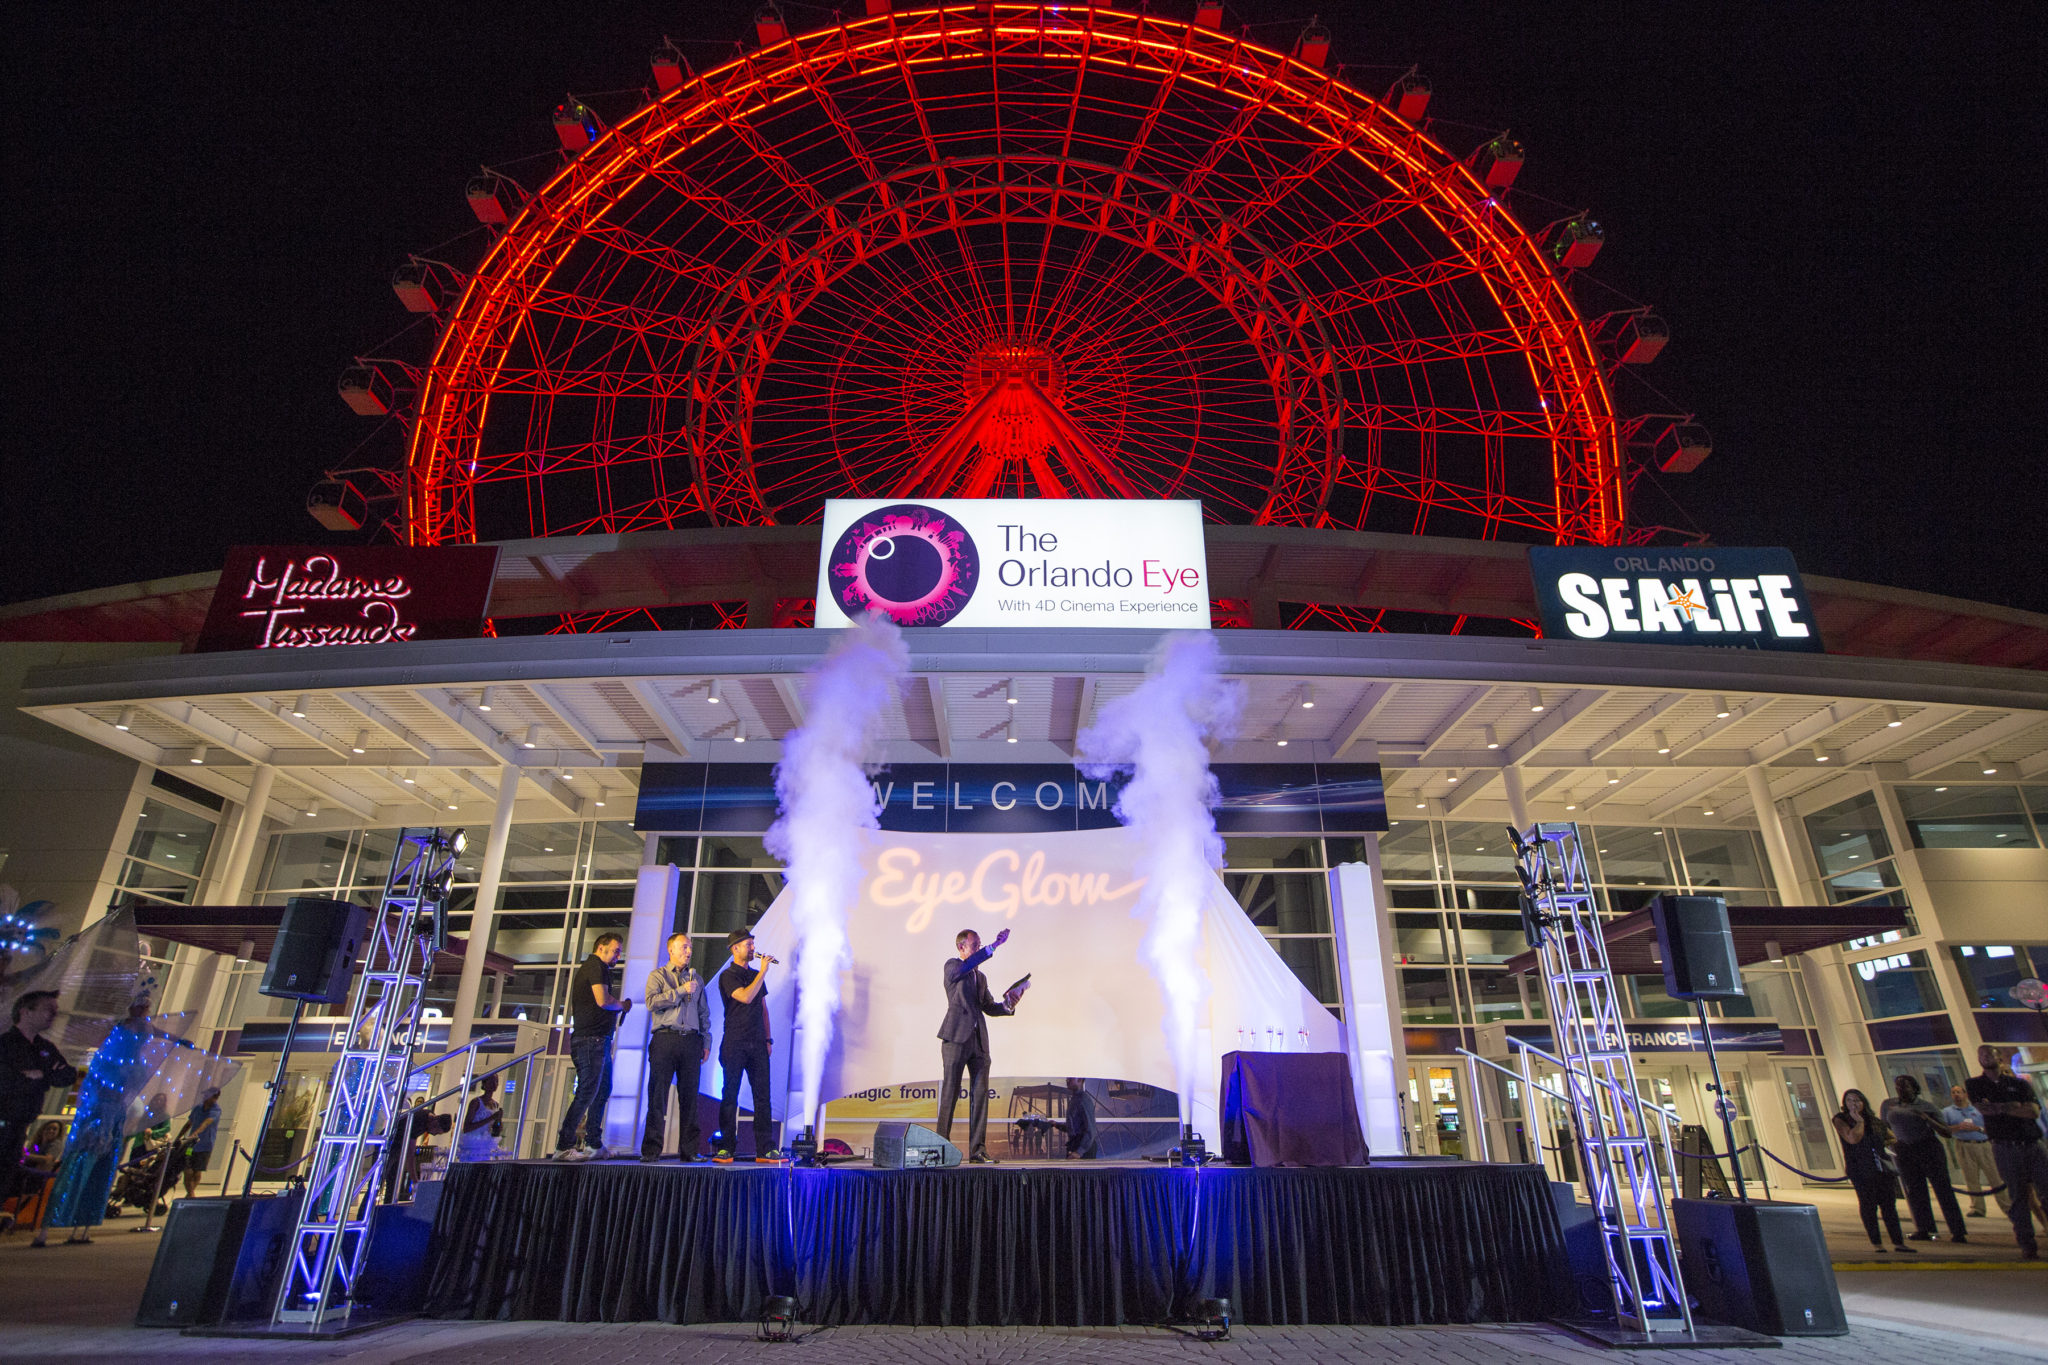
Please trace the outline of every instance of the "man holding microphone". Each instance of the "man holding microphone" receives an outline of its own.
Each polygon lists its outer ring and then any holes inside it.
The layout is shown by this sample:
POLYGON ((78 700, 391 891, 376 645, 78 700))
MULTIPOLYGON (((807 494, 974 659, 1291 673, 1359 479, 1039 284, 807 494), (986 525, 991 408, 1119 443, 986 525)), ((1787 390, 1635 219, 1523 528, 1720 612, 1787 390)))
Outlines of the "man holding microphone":
POLYGON ((687 933, 672 933, 667 942, 667 961, 648 974, 643 1000, 650 1013, 651 1031, 648 1048, 648 1088, 640 1161, 657 1162, 662 1151, 669 1091, 673 1084, 680 1104, 679 1155, 684 1162, 701 1161, 697 1093, 709 1021, 703 983, 690 964, 693 946, 687 933))
POLYGON ((731 960, 716 978, 724 1016, 720 1056, 722 1084, 716 1163, 729 1164, 734 1160, 739 1089, 743 1076, 752 1092, 755 1162, 780 1163, 783 1154, 773 1146, 775 1131, 771 1095, 771 1040, 767 1007, 766 974, 776 959, 755 952, 753 930, 743 928, 728 933, 731 960))

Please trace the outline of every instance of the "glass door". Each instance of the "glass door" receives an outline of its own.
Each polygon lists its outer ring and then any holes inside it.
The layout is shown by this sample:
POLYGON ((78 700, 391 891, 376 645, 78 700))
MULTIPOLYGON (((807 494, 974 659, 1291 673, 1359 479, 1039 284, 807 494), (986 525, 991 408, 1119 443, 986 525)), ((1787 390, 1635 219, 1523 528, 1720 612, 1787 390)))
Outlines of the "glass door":
POLYGON ((1811 1067, 1804 1065, 1782 1065, 1779 1070, 1786 1091, 1789 1136, 1803 1169, 1821 1174, 1830 1173, 1840 1168, 1835 1145, 1830 1139, 1827 1118, 1830 1107, 1818 1086, 1811 1067))

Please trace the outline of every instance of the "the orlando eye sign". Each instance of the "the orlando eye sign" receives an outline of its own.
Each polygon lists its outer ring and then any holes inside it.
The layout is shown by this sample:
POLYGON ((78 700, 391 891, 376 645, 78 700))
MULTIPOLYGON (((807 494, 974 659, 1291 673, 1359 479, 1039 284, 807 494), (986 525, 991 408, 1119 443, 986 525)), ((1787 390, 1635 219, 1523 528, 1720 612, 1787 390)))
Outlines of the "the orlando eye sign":
POLYGON ((903 626, 1014 627, 1140 627, 1207 628, 1212 624, 1200 502, 1193 500, 1012 500, 934 499, 925 501, 831 500, 825 503, 815 625, 844 628, 867 611, 881 611, 903 626))
POLYGON ((1822 653, 1824 649, 1796 563, 1789 551, 1779 548, 1530 546, 1529 557, 1544 634, 1556 638, 1822 653))

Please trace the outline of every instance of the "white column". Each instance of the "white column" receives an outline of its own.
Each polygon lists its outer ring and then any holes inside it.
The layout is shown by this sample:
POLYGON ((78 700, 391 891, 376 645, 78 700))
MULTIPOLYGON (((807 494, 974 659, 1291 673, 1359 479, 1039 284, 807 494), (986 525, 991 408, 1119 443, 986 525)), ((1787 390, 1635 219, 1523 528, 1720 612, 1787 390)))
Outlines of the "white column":
POLYGON ((1533 823, 1527 807, 1525 788, 1522 775, 1517 767, 1511 765, 1502 769, 1501 774, 1505 797, 1512 823, 1518 831, 1526 832, 1533 823))
POLYGON ((1797 870, 1798 865, 1794 858, 1770 790, 1767 775, 1761 765, 1751 765, 1744 770, 1745 781, 1762 837, 1774 884, 1783 904, 1800 904, 1807 895, 1797 870))
POLYGON ((481 859, 477 897, 468 932, 462 970, 448 1038, 449 1048, 458 1047, 468 1042, 481 984, 485 959, 492 936, 495 912, 520 780, 519 768, 509 764, 500 769, 500 780, 491 828, 481 859))
POLYGON ((1372 864, 1346 863, 1331 869, 1329 880, 1344 1013, 1344 1029, 1362 1125, 1370 1150, 1381 1155, 1400 1154, 1404 1149, 1398 1090, 1405 1075, 1405 1049, 1398 1019, 1398 990, 1392 962, 1393 935, 1382 878, 1379 874, 1377 836, 1363 836, 1372 864))
MULTIPOLYGON (((644 998, 645 983, 659 961, 665 960, 665 945, 675 914, 682 872, 673 865, 644 865, 639 869, 632 913, 623 954, 621 994, 635 1003, 615 1032, 612 1089, 604 1117, 604 1145, 615 1150, 637 1150, 640 1124, 645 1112, 646 1050, 651 1032, 644 998)), ((702 1075, 685 1081, 690 1096, 682 1102, 692 1103, 702 1075)))
POLYGON ((253 768, 247 797, 233 839, 227 862, 220 877, 220 894, 226 903, 237 903, 241 899, 253 853, 264 819, 276 774, 275 766, 268 764, 258 764, 253 768))

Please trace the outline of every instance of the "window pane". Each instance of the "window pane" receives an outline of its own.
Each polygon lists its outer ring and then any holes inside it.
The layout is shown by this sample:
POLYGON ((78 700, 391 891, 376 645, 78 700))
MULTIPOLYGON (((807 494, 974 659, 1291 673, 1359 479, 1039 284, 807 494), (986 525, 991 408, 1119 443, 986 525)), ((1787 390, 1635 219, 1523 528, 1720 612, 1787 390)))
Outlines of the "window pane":
POLYGON ((1320 867, 1320 840, 1313 838, 1282 838, 1230 837, 1225 839, 1225 865, 1234 869, 1273 868, 1286 869, 1311 869, 1320 867))
POLYGON ((780 868, 780 861, 768 854, 762 839, 753 837, 707 836, 701 842, 699 866, 710 868, 780 868))
POLYGON ((120 880, 120 888, 145 899, 190 904, 196 897, 197 879, 130 859, 125 861, 120 880))
POLYGON ((1915 847, 1926 848, 2011 848, 2036 846, 2034 834, 2022 806, 2020 789, 2000 786, 1965 786, 1942 788, 1927 786, 1902 786, 1895 789, 1915 847))
POLYGON ((1501 887, 1460 887, 1456 894, 1456 903, 1459 908, 1469 911, 1497 911, 1514 910, 1519 914, 1521 892, 1518 886, 1513 888, 1501 887))
POLYGON ((1634 1017, 1643 1018, 1687 1017, 1696 1014, 1693 1002, 1673 999, 1666 992, 1662 974, 1632 976, 1628 978, 1635 997, 1634 1017))
POLYGON ((1519 915, 1468 914, 1458 915, 1458 932, 1463 958, 1467 963, 1495 963, 1504 962, 1526 950, 1528 946, 1519 915))
POLYGON ((508 838, 502 879, 506 883, 560 881, 569 880, 576 856, 581 830, 576 823, 513 825, 508 838))
POLYGON ((1872 1019, 1938 1011, 1944 1008, 1941 995, 1925 953, 1916 951, 1853 963, 1852 968, 1865 1013, 1872 1019))
MULTIPOLYGON (((351 885, 382 887, 387 883, 391 870, 391 863, 400 832, 396 829, 365 830, 359 836, 351 879, 351 885)), ((472 871, 467 879, 474 880, 476 875, 472 871)), ((472 858, 466 857, 461 861, 472 862, 472 858)))
POLYGON ((1352 837, 1338 838, 1333 837, 1324 839, 1325 853, 1328 865, 1333 867, 1346 862, 1367 862, 1364 839, 1352 837))
POLYGON ((524 964, 560 962, 565 937, 567 917, 565 913, 500 914, 494 921, 491 949, 524 964))
MULTIPOLYGON (((1848 865, 1852 870, 1831 878, 1827 882, 1830 899, 1833 903, 1875 899, 1882 893, 1895 892, 1901 884, 1893 863, 1888 860, 1877 864, 1860 866, 1852 860, 1848 865)), ((1904 903, 1883 900, 1879 903, 1904 903)))
POLYGON ((752 926, 780 892, 783 880, 779 873, 737 873, 699 873, 692 923, 692 934, 722 934, 735 929, 752 926))
POLYGON ((1383 876, 1390 881, 1436 881, 1442 879, 1442 871, 1433 845, 1431 821, 1402 821, 1380 837, 1380 846, 1383 862, 1383 876))
POLYGON ((645 848, 644 838, 633 830, 627 822, 598 822, 594 827, 592 847, 580 875, 591 880, 630 880, 636 878, 645 848))
POLYGON ((1765 888, 1770 884, 1757 851, 1755 836, 1747 830, 1679 830, 1678 836, 1688 879, 1694 890, 1707 890, 1723 888, 1765 888))
POLYGON ((697 840, 695 836, 664 836, 657 841, 655 862, 661 865, 674 865, 686 868, 696 866, 697 840))
POLYGON ((1505 972, 1481 970, 1473 970, 1468 974, 1476 1020, 1479 1024, 1522 1019, 1524 1015, 1517 979, 1505 972))
POLYGON ((273 901, 288 895, 314 891, 330 891, 338 885, 349 846, 349 836, 345 834, 309 833, 281 834, 272 840, 272 866, 265 885, 273 901))
POLYGON ((2037 967, 2048 970, 2048 948, 2038 947, 2031 949, 2018 945, 1956 945, 1951 950, 1975 1008, 2009 1009, 2019 1007, 2009 992, 2020 980, 2038 976, 2037 967))
POLYGON ((1867 863, 1889 857, 1893 851, 1883 827, 1877 802, 1871 794, 1864 793, 1807 816, 1804 821, 1810 844, 1824 873, 1830 874, 1850 870, 1858 863, 1867 863))
POLYGON ((1400 973, 1404 1024, 1457 1023, 1458 1012, 1447 969, 1401 968, 1400 973))
POLYGON ((1662 829, 1596 827, 1591 831, 1601 881, 1608 885, 1668 887, 1675 888, 1678 884, 1667 844, 1671 841, 1662 829))
POLYGON ((1455 878, 1458 882, 1518 882, 1514 852, 1504 825, 1480 822, 1460 822, 1445 825, 1445 836, 1455 878))
POLYGON ((1425 963, 1444 963, 1449 961, 1440 914, 1396 914, 1392 917, 1398 958, 1402 962, 1425 963))
POLYGON ((1330 1005, 1337 1003, 1339 996, 1333 944, 1329 938, 1285 938, 1268 940, 1272 947, 1319 1003, 1330 1005))
POLYGON ((216 829, 214 823, 174 806, 145 798, 128 851, 129 856, 144 859, 187 874, 197 875, 202 869, 216 829))
POLYGON ((2022 788, 2023 798, 2038 830, 2042 832, 2042 837, 2048 838, 2048 786, 2029 786, 2022 788))
POLYGON ((1437 908, 1441 903, 1438 889, 1433 886, 1392 886, 1387 889, 1391 906, 1396 909, 1414 909, 1437 908))
POLYGON ((1321 873, 1224 873, 1224 883, 1255 924, 1271 933, 1294 934, 1328 934, 1331 929, 1326 883, 1321 873))

